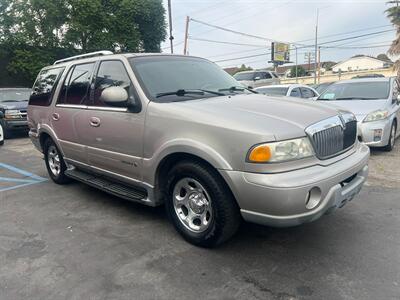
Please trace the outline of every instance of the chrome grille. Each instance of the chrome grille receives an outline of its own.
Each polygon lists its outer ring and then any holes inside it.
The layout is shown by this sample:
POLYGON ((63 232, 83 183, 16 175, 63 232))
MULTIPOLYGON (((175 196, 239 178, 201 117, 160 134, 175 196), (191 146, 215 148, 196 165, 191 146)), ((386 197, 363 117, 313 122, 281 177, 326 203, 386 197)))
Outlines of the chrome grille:
POLYGON ((325 159, 339 154, 350 148, 355 143, 357 134, 357 122, 353 114, 343 114, 343 115, 330 118, 313 125, 307 128, 306 131, 312 142, 315 151, 318 158, 325 159))

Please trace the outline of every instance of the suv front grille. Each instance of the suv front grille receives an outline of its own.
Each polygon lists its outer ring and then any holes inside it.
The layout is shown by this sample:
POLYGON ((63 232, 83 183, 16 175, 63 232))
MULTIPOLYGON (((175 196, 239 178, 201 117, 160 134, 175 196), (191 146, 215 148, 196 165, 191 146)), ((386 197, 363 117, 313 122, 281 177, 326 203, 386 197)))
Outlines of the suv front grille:
POLYGON ((343 115, 330 118, 310 126, 306 129, 306 133, 309 135, 315 151, 318 158, 322 159, 326 159, 339 154, 345 151, 354 145, 357 135, 357 122, 353 114, 344 114, 343 115))

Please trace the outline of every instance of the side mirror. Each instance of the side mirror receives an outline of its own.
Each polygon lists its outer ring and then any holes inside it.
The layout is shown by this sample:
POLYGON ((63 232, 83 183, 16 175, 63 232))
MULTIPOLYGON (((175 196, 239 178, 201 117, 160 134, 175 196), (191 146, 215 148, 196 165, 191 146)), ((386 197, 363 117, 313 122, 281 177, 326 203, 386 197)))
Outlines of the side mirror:
POLYGON ((102 91, 100 98, 100 100, 110 105, 115 106, 120 106, 124 104, 126 105, 129 97, 127 92, 124 88, 117 86, 114 86, 106 88, 102 91))
POLYGON ((260 76, 256 76, 255 78, 254 76, 254 81, 260 80, 261 79, 260 76))

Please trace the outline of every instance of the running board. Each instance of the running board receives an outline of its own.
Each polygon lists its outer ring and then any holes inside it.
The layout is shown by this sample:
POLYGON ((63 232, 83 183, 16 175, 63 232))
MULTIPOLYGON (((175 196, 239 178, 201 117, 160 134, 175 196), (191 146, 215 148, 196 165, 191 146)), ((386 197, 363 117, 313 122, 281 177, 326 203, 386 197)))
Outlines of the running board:
POLYGON ((73 179, 77 180, 111 194, 127 200, 139 202, 143 202, 148 203, 147 195, 146 192, 139 190, 129 186, 111 181, 106 178, 79 170, 75 168, 73 169, 69 169, 65 171, 65 175, 73 179))

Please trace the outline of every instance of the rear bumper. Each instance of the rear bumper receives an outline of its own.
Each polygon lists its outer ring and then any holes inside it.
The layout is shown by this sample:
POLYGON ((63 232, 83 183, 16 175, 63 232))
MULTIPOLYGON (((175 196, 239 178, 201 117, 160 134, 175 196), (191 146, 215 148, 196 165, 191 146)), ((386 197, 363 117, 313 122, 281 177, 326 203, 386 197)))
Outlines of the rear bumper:
POLYGON ((354 198, 360 191, 368 175, 368 168, 369 148, 359 142, 356 152, 342 160, 328 166, 319 165, 294 171, 275 174, 260 174, 231 171, 220 171, 232 190, 241 209, 241 214, 245 220, 259 224, 277 227, 289 227, 313 221, 325 214, 335 210, 354 198))

